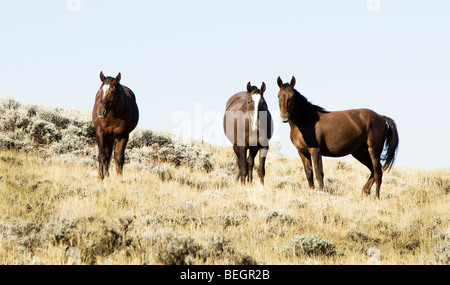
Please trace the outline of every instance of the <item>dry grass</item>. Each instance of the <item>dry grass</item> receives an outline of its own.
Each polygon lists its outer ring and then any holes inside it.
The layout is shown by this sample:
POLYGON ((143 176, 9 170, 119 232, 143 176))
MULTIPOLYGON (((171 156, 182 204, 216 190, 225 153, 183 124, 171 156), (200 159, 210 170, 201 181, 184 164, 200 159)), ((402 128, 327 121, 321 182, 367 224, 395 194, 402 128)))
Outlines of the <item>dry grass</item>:
POLYGON ((64 264, 68 262, 67 248, 75 247, 80 251, 82 264, 363 264, 371 262, 366 250, 375 247, 381 251, 380 264, 427 264, 448 263, 450 233, 449 194, 449 172, 444 170, 429 171, 405 169, 396 169, 385 175, 381 201, 360 198, 360 188, 368 175, 363 167, 355 163, 344 163, 340 161, 325 161, 326 191, 313 191, 306 188, 299 160, 280 156, 268 158, 266 187, 262 190, 258 187, 246 186, 242 187, 234 182, 234 173, 230 171, 234 161, 233 154, 227 149, 209 147, 216 159, 216 170, 209 172, 168 164, 161 168, 171 172, 169 177, 159 173, 125 167, 123 179, 113 176, 101 183, 97 180, 95 167, 80 164, 48 163, 38 154, 9 151, 0 151, 0 264, 64 264), (299 236, 318 240, 318 247, 332 246, 334 254, 324 254, 320 251, 288 250, 300 240, 299 236), (280 183, 280 176, 288 182, 280 183))
MULTIPOLYGON (((126 151, 129 156, 122 179, 113 175, 102 182, 98 181, 95 159, 90 152, 79 151, 69 160, 52 151, 36 151, 35 149, 49 149, 49 145, 17 150, 12 147, 0 151, 0 264, 272 264, 448 264, 450 257, 450 170, 426 170, 396 168, 385 174, 379 202, 373 196, 362 200, 360 193, 369 173, 364 167, 356 162, 329 160, 324 161, 325 191, 309 190, 299 158, 291 158, 275 154, 267 159, 265 188, 261 190, 258 185, 243 187, 235 182, 235 159, 231 148, 217 147, 197 143, 192 146, 206 163, 196 164, 190 160, 182 163, 157 156, 161 148, 139 145, 126 151), (377 249, 380 255, 368 256, 377 249), (78 259, 72 255, 74 250, 80 255, 78 259)), ((192 153, 186 145, 171 143, 178 154, 192 153)))

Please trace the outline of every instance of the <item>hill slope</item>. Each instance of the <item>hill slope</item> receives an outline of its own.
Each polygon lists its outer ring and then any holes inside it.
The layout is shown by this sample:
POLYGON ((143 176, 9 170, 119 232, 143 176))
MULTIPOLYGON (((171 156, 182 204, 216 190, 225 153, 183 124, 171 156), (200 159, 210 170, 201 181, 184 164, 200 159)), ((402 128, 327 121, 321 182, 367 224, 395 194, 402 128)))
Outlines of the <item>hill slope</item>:
POLYGON ((449 264, 450 252, 450 170, 426 170, 396 168, 385 174, 381 192, 381 201, 360 198, 361 189, 369 174, 363 165, 335 160, 324 161, 325 191, 308 190, 300 159, 285 157, 273 152, 267 160, 265 189, 247 185, 243 187, 235 182, 235 159, 231 148, 217 147, 197 142, 183 142, 172 135, 143 130, 134 131, 126 153, 127 158, 122 179, 111 169, 112 176, 101 183, 97 178, 96 148, 88 113, 18 103, 10 98, 0 100, 0 264, 7 264, 289 264, 449 264))

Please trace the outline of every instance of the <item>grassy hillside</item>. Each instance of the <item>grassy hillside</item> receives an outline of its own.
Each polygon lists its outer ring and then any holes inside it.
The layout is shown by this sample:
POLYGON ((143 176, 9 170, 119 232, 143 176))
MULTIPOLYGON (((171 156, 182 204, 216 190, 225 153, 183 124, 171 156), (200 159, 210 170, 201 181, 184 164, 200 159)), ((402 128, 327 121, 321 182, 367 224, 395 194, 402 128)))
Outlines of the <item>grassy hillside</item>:
POLYGON ((234 154, 230 148, 213 146, 199 142, 183 142, 172 135, 143 130, 134 131, 127 150, 123 178, 116 177, 112 168, 111 177, 102 182, 97 179, 95 135, 88 114, 78 111, 69 111, 41 106, 22 104, 10 98, 2 98, 0 102, 0 264, 296 264, 450 264, 450 170, 431 170, 395 168, 384 175, 380 202, 373 197, 361 200, 361 189, 369 175, 367 169, 355 161, 328 160, 324 161, 325 191, 309 190, 299 158, 288 158, 272 151, 266 166, 266 186, 261 190, 258 184, 243 186, 235 182, 236 168, 234 154))

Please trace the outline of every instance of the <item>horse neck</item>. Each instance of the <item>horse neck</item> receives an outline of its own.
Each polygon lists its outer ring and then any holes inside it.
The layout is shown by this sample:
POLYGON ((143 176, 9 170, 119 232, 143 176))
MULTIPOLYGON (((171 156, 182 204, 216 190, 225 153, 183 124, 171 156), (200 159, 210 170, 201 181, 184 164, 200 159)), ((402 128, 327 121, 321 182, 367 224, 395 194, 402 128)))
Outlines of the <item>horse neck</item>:
POLYGON ((260 109, 259 107, 259 111, 264 111, 268 112, 268 109, 267 104, 264 100, 264 105, 263 103, 260 109))
POLYGON ((126 101, 125 100, 125 96, 126 96, 124 88, 119 84, 117 87, 117 93, 115 97, 114 95, 114 101, 112 107, 114 113, 118 114, 122 114, 124 109, 125 109, 125 105, 126 101))
POLYGON ((294 88, 294 107, 291 114, 291 120, 296 124, 306 124, 310 122, 314 122, 318 120, 319 116, 319 112, 315 106, 310 103, 307 99, 296 90, 294 88))

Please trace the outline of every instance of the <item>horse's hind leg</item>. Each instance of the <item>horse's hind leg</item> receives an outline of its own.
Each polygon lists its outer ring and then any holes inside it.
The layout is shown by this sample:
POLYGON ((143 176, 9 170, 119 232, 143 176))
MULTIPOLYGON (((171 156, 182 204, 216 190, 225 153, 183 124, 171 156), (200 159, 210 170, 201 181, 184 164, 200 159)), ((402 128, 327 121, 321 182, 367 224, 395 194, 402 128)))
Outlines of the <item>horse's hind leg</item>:
POLYGON ((308 181, 309 187, 310 189, 314 189, 314 182, 313 177, 312 164, 311 157, 310 153, 306 152, 302 152, 299 150, 298 152, 301 158, 304 168, 306 177, 308 181))
POLYGON ((128 141, 128 136, 126 136, 126 137, 118 139, 116 139, 116 142, 114 152, 114 156, 116 171, 118 175, 122 175, 124 162, 125 158, 125 151, 126 145, 128 141))
POLYGON ((248 182, 251 183, 252 183, 253 175, 254 161, 256 156, 258 152, 258 149, 250 149, 249 151, 249 155, 247 160, 248 174, 248 182))
POLYGON ((381 151, 378 150, 372 147, 369 147, 369 151, 374 170, 374 181, 376 185, 376 195, 379 200, 380 198, 380 191, 382 180, 382 167, 380 159, 381 151))
POLYGON ((324 187, 323 176, 323 170, 322 157, 320 152, 318 148, 315 148, 311 150, 311 153, 313 164, 316 177, 316 181, 317 180, 319 185, 319 189, 322 190, 324 187))
POLYGON ((371 172, 371 174, 362 191, 362 195, 364 195, 369 196, 371 188, 374 183, 374 170, 373 165, 370 154, 369 154, 367 146, 364 146, 357 151, 352 154, 352 156, 368 168, 371 172))

